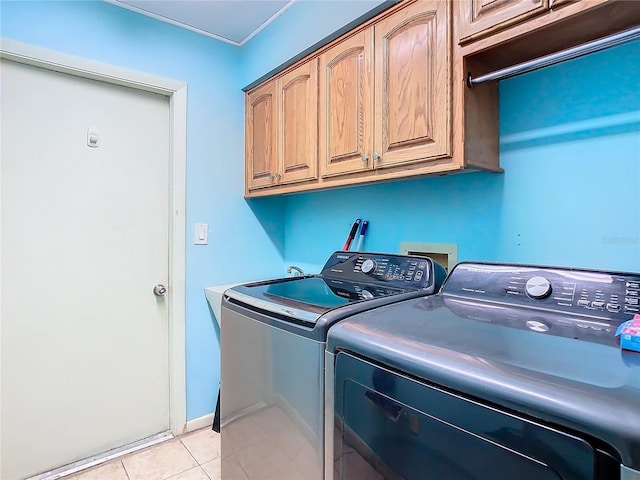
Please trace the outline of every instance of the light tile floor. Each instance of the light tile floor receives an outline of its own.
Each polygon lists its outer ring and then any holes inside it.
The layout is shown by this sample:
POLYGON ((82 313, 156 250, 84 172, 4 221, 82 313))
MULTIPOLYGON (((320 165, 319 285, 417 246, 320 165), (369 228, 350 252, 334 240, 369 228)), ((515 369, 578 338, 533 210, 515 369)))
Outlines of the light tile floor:
POLYGON ((220 445, 220 435, 209 427, 183 435, 174 439, 130 454, 71 476, 64 477, 64 480, 211 480, 221 480, 220 445))

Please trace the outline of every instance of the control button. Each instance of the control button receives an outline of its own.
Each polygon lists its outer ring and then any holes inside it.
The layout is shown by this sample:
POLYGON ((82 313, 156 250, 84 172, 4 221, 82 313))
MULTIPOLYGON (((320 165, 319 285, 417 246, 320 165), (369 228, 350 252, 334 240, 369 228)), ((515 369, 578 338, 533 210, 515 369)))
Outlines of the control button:
POLYGON ((639 305, 640 303, 640 298, 634 297, 625 297, 625 303, 629 305, 639 305))
POLYGON ((374 298, 374 296, 370 291, 363 289, 361 292, 363 299, 370 299, 374 298))
POLYGON ((640 291, 638 290, 628 290, 627 288, 626 293, 626 295, 629 296, 640 296, 640 291))
POLYGON ((640 313, 640 307, 636 307, 625 305, 624 310, 625 313, 640 313))
POLYGON ((420 281, 422 279, 423 273, 420 269, 419 271, 417 271, 414 277, 415 282, 416 281, 420 281))
POLYGON ((531 297, 535 299, 542 299, 548 297, 551 293, 552 289, 551 284, 546 278, 539 276, 534 276, 527 281, 525 287, 526 293, 531 297))
POLYGON ((626 284, 627 288, 640 289, 640 282, 627 282, 626 284))
POLYGON ((620 311, 621 309, 621 305, 617 304, 608 303, 607 305, 607 309, 609 312, 616 313, 620 311))
POLYGON ((577 304, 578 306, 587 307, 590 305, 590 301, 589 300, 585 300, 581 299, 582 300, 578 300, 577 304))
POLYGON ((549 330, 548 326, 542 322, 534 320, 529 320, 525 322, 526 326, 530 329, 537 332, 545 332, 549 330))
POLYGON ((366 259, 362 264, 361 269, 362 273, 369 274, 375 271, 376 266, 376 262, 374 260, 370 259, 366 259))
POLYGON ((605 303, 606 302, 598 301, 593 301, 590 305, 594 308, 600 309, 604 309, 605 303))

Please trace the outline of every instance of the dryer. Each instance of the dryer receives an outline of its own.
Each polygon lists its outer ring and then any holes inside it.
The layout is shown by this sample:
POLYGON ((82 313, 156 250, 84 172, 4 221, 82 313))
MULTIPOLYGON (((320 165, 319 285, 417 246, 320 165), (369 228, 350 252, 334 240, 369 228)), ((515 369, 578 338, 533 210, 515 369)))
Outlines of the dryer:
POLYGON ((327 402, 325 471, 335 480, 401 479, 411 480, 640 480, 640 353, 621 350, 615 332, 619 324, 639 314, 640 275, 569 268, 463 262, 453 269, 438 295, 408 300, 355 315, 330 329, 325 353, 327 402))

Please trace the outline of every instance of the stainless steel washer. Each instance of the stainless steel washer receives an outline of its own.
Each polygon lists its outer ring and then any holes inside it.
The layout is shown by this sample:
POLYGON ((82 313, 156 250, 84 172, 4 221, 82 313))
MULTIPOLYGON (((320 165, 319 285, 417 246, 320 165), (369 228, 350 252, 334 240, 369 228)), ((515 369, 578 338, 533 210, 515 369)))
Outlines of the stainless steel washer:
POLYGON ((328 388, 327 429, 327 471, 334 480, 640 480, 640 353, 621 350, 615 334, 617 326, 639 314, 640 274, 634 274, 520 265, 461 263, 452 270, 438 295, 404 301, 355 315, 330 329, 327 342, 326 375, 328 388))
POLYGON ((356 313, 410 298, 432 294, 438 290, 445 276, 445 270, 430 259, 422 257, 348 252, 334 252, 318 275, 288 278, 239 286, 226 291, 222 302, 221 355, 221 402, 222 478, 317 480, 323 479, 324 451, 324 354, 327 331, 334 324, 356 313))

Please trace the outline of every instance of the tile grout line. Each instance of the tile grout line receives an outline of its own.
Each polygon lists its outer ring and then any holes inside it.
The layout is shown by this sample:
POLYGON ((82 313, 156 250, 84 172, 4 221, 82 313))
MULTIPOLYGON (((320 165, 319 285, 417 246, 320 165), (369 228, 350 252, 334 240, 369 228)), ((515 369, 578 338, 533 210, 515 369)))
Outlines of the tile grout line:
MULTIPOLYGON (((186 444, 183 442, 181 437, 178 437, 178 441, 179 440, 181 444, 189 454, 194 460, 199 468, 204 473, 206 477, 212 480, 202 466, 199 461, 195 457, 186 444)), ((187 471, 191 469, 186 470, 187 471)), ((180 472, 183 473, 185 472, 180 472)), ((171 479, 166 479, 169 480, 171 479)))
POLYGON ((131 480, 131 478, 122 459, 119 459, 119 461, 122 467, 125 472, 125 476, 126 475, 128 480, 131 480))
POLYGON ((164 480, 170 480, 175 477, 193 469, 197 467, 206 475, 204 476, 210 480, 213 480, 208 474, 203 467, 203 464, 201 464, 188 447, 183 441, 182 443, 182 438, 178 436, 178 439, 183 447, 195 461, 197 465, 175 475, 164 480))
MULTIPOLYGON (((183 435, 182 437, 178 437, 178 439, 183 446, 195 461, 200 468, 205 474, 205 476, 211 480, 215 480, 210 477, 208 473, 203 467, 204 464, 201 464, 188 447, 182 440, 183 435)), ((216 460, 217 459, 221 460, 221 454, 220 452, 219 456, 204 463, 208 463, 216 460)))
POLYGON ((202 471, 205 473, 206 478, 208 478, 210 480, 215 480, 211 478, 206 470, 201 466, 202 471))
MULTIPOLYGON (((195 457, 193 455, 189 449, 187 447, 182 441, 180 437, 176 437, 176 438, 181 445, 193 459, 196 463, 197 468, 198 467, 206 474, 195 457)), ((188 471, 189 471, 195 468, 196 467, 190 467, 169 477, 164 478, 163 480, 169 480, 179 475, 181 475, 188 471)))
POLYGON ((200 465, 195 466, 197 467, 192 467, 187 469, 187 470, 182 471, 164 479, 162 480, 170 480, 189 471, 194 469, 198 467, 199 468, 204 472, 207 477, 209 477, 208 476, 204 470, 205 469, 202 469, 200 465))
POLYGON ((179 438, 178 439, 183 447, 189 454, 194 460, 198 466, 202 466, 201 465, 187 446, 182 440, 183 439, 179 438))

